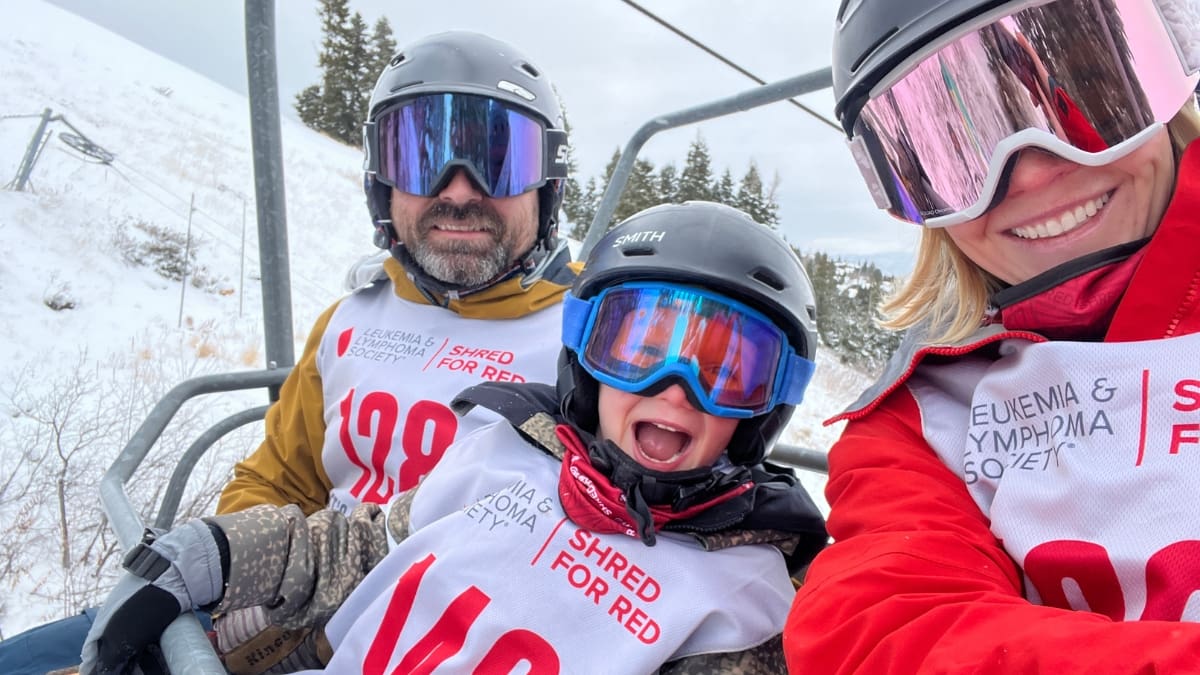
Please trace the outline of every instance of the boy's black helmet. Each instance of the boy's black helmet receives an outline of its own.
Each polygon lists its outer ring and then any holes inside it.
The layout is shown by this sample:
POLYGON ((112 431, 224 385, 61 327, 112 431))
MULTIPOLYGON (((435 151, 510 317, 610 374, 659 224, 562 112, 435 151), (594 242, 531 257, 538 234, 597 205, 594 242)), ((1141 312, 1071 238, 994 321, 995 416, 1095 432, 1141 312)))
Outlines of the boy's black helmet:
MULTIPOLYGON (((785 334, 798 355, 815 360, 817 339, 814 289, 797 255, 778 235, 735 208, 711 202, 693 201, 681 204, 657 206, 635 214, 612 229, 595 245, 571 292, 584 300, 611 286, 630 281, 662 281, 702 286, 747 304, 768 316, 785 334)), ((566 416, 579 427, 592 432, 596 429, 597 382, 580 367, 575 354, 565 348, 560 356, 558 385, 566 416)), ((781 405, 766 413, 741 421, 730 443, 730 459, 737 464, 753 465, 761 462, 789 420, 795 406, 781 405)))
POLYGON ((837 15, 833 43, 832 66, 833 91, 836 101, 835 112, 848 136, 852 134, 853 125, 873 86, 885 77, 906 58, 958 24, 993 8, 1006 4, 1007 0, 843 0, 837 15))
MULTIPOLYGON (((364 133, 364 148, 373 146, 365 136, 375 132, 374 122, 379 112, 404 99, 430 93, 462 93, 490 97, 527 112, 544 122, 557 142, 544 145, 544 166, 556 161, 565 170, 565 149, 568 143, 561 104, 552 84, 542 71, 511 45, 482 34, 454 31, 431 35, 399 49, 379 76, 371 96, 364 133)), ((557 243, 557 220, 563 196, 564 179, 551 179, 538 189, 539 217, 536 250, 553 251, 557 243)), ((375 244, 388 250, 396 238, 390 219, 390 187, 376 180, 373 173, 364 171, 364 184, 369 212, 377 230, 375 244)))

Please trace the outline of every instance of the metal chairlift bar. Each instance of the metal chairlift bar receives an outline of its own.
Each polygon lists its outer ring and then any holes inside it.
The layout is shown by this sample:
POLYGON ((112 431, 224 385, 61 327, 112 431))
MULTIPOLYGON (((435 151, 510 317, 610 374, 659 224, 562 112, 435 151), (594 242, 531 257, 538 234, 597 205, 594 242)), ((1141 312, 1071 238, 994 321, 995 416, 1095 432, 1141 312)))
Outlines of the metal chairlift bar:
POLYGON ((218 374, 194 378, 177 385, 158 402, 132 436, 101 480, 100 489, 103 506, 123 548, 128 549, 140 541, 144 527, 140 517, 130 501, 124 487, 176 412, 188 399, 202 394, 278 386, 285 380, 290 368, 218 374))
MULTIPOLYGON (((177 386, 160 402, 130 440, 101 482, 101 500, 123 547, 128 548, 139 540, 143 525, 122 488, 184 400, 201 393, 267 387, 270 400, 277 400, 279 388, 295 362, 294 357, 282 152, 275 45, 274 0, 245 0, 245 32, 257 216, 259 234, 265 343, 268 371, 199 377, 177 386)), ((160 643, 171 673, 197 673, 201 675, 225 675, 225 670, 195 616, 187 614, 176 619, 163 633, 160 643)))
POLYGON ((599 204, 582 246, 580 257, 584 259, 606 231, 632 170, 640 149, 651 137, 662 131, 758 107, 829 87, 832 83, 831 67, 821 69, 757 87, 732 96, 665 115, 656 116, 642 125, 633 135, 623 150, 599 204))
MULTIPOLYGON (((295 364, 292 327, 292 317, 281 128, 277 77, 274 10, 274 0, 245 0, 246 53, 254 171, 256 216, 258 225, 265 349, 268 367, 289 367, 295 364)), ((270 398, 273 402, 278 396, 278 388, 270 390, 270 398)))
POLYGON ((827 474, 828 470, 827 456, 825 452, 789 444, 777 443, 767 458, 773 462, 789 465, 804 470, 827 474))
POLYGON ((155 518, 154 527, 162 529, 170 528, 174 522, 185 487, 193 469, 200 458, 219 439, 234 429, 263 419, 269 406, 259 406, 236 413, 215 424, 198 437, 181 456, 176 465, 155 518))
MULTIPOLYGON (((196 396, 209 393, 270 387, 278 388, 290 372, 290 367, 270 370, 220 374, 194 378, 177 385, 159 401, 133 435, 101 480, 100 489, 103 506, 123 549, 127 550, 140 541, 144 527, 125 490, 125 486, 174 415, 187 400, 196 396)), ((179 616, 164 632, 160 643, 171 673, 195 673, 199 675, 222 675, 226 673, 203 629, 193 614, 179 616)), ((263 408, 256 408, 260 419, 263 408)), ((230 418, 220 423, 228 425, 230 418)), ((202 438, 209 437, 209 431, 202 438)))

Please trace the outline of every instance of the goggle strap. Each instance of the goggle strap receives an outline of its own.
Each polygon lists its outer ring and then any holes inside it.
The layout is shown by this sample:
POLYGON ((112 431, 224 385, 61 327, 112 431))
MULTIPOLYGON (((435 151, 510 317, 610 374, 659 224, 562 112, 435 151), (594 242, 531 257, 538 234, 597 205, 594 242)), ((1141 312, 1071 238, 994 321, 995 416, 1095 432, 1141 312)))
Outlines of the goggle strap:
POLYGON ((374 121, 366 121, 363 127, 364 165, 364 171, 371 174, 376 174, 378 170, 377 139, 376 133, 376 125, 374 121))
POLYGON ((546 180, 556 180, 568 178, 569 142, 568 136, 565 130, 553 129, 546 129, 545 134, 545 168, 544 173, 546 180))
POLYGON ((799 405, 803 400, 804 394, 814 374, 816 365, 813 361, 802 357, 792 352, 789 357, 783 376, 783 381, 786 391, 780 392, 780 404, 799 405))
POLYGON ((575 297, 571 292, 565 292, 562 303, 563 307, 562 340, 563 345, 578 355, 582 354, 583 348, 582 341, 591 310, 592 303, 575 297))
POLYGON ((864 138, 860 134, 847 141, 852 155, 866 182, 870 193, 874 200, 877 207, 884 210, 891 208, 891 201, 887 194, 883 182, 876 165, 872 160, 864 138))

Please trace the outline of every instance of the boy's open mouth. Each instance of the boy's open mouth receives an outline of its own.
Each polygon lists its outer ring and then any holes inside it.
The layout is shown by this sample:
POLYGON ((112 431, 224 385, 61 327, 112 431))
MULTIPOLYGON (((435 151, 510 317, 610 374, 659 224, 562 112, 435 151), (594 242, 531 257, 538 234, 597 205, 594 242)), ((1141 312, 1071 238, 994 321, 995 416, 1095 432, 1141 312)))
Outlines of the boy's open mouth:
POLYGON ((691 444, 692 436, 686 432, 662 423, 642 421, 635 424, 634 435, 640 455, 652 462, 667 463, 684 453, 691 444))

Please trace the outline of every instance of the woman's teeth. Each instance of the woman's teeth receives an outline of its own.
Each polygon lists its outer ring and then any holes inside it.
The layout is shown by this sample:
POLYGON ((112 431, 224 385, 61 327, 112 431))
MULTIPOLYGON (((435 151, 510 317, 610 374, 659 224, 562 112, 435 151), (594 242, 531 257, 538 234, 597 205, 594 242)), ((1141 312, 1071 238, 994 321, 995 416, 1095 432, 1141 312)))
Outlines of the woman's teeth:
POLYGON ((1072 209, 1065 212, 1060 216, 1032 226, 1026 226, 1015 228, 1009 231, 1014 235, 1024 239, 1035 239, 1059 236, 1075 229, 1097 213, 1110 199, 1111 193, 1106 193, 1100 196, 1072 209))

